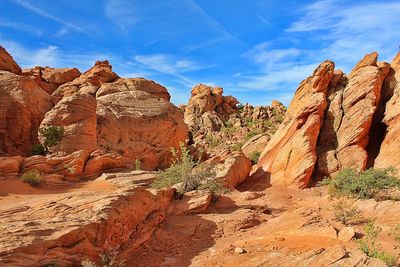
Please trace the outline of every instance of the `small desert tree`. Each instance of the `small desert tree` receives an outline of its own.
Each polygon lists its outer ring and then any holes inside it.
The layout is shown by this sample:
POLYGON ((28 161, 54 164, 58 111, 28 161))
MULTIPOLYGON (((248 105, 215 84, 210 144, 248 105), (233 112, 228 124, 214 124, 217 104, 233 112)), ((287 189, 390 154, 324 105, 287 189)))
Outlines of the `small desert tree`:
POLYGON ((48 152, 50 147, 51 148, 57 145, 64 135, 64 127, 62 126, 51 126, 47 127, 41 128, 39 130, 40 135, 44 136, 44 140, 43 144, 45 148, 46 152, 48 152))

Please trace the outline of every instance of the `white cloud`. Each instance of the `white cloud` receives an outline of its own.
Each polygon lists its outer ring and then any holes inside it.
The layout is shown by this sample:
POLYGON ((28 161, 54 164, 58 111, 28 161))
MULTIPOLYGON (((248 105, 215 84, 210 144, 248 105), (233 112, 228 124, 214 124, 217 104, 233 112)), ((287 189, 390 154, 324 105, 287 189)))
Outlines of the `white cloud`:
POLYGON ((135 24, 140 21, 136 7, 132 1, 124 0, 108 0, 105 6, 105 14, 109 20, 116 24, 123 32, 135 24))
POLYGON ((211 67, 209 66, 203 66, 196 63, 192 61, 185 59, 177 59, 175 56, 163 54, 154 54, 150 55, 134 55, 134 61, 141 67, 156 71, 160 73, 167 74, 174 76, 180 80, 183 85, 188 86, 192 86, 196 83, 194 81, 183 75, 183 73, 191 72, 211 67))
POLYGON ((338 63, 338 66, 343 68, 347 71, 359 60, 366 54, 375 51, 379 52, 382 60, 390 60, 395 54, 400 42, 400 18, 399 14, 400 6, 400 1, 378 1, 366 3, 356 2, 346 4, 344 1, 334 0, 320 1, 310 5, 305 8, 305 15, 291 25, 287 32, 315 32, 314 38, 321 41, 322 47, 319 57, 329 58, 338 63))
POLYGON ((0 34, 0 42, 4 47, 13 57, 16 62, 23 68, 28 68, 36 66, 65 67, 78 67, 82 72, 94 65, 97 60, 112 59, 112 55, 106 55, 98 53, 85 54, 67 53, 61 51, 59 47, 50 45, 35 49, 30 47, 26 47, 12 40, 4 39, 0 34))
POLYGON ((33 35, 38 36, 42 35, 42 33, 39 29, 34 26, 23 23, 18 23, 10 21, 7 21, 0 17, 0 27, 5 27, 13 29, 19 31, 21 31, 33 34, 33 35))
POLYGON ((43 9, 40 8, 34 5, 33 5, 27 1, 23 0, 12 0, 14 3, 20 6, 37 14, 41 16, 59 23, 72 29, 85 33, 85 31, 80 27, 64 20, 60 18, 49 13, 43 9))

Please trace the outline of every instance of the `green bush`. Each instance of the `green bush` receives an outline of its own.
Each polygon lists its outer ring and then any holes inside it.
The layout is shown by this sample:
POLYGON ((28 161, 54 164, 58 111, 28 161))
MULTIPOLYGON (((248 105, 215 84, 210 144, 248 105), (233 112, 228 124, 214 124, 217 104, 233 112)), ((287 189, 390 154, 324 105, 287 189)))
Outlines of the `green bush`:
MULTIPOLYGON (((106 253, 100 255, 100 263, 99 265, 89 259, 86 259, 81 262, 82 267, 113 267, 117 266, 116 262, 117 255, 116 251, 115 251, 108 254, 106 253)), ((123 263, 120 263, 118 266, 123 266, 123 263)))
POLYGON ((395 176, 396 172, 394 168, 388 168, 384 169, 370 169, 363 171, 357 171, 353 169, 344 169, 337 174, 335 178, 332 179, 326 178, 318 184, 323 185, 327 185, 329 189, 329 193, 333 196, 338 196, 353 197, 363 199, 376 198, 378 195, 386 190, 400 187, 400 180, 395 176))
POLYGON ((356 207, 352 207, 351 203, 345 200, 340 200, 340 201, 336 203, 332 206, 335 217, 336 220, 341 222, 345 225, 347 225, 351 222, 352 222, 361 218, 361 214, 360 210, 356 207))
POLYGON ((32 147, 32 155, 43 155, 47 154, 45 152, 45 147, 41 144, 34 144, 32 147))
POLYGON ((207 135, 206 138, 206 142, 209 146, 210 148, 214 148, 218 146, 220 143, 221 142, 220 139, 211 135, 207 135))
POLYGON ((231 150, 234 151, 241 151, 241 149, 243 145, 243 143, 239 142, 240 143, 236 143, 231 146, 231 150))
POLYGON ((261 152, 257 151, 253 151, 250 156, 250 160, 251 160, 253 164, 256 164, 258 161, 261 154, 261 152))
POLYGON ((255 136, 264 132, 263 131, 262 129, 254 129, 250 131, 246 134, 245 139, 246 141, 255 136))
POLYGON ((34 187, 38 186, 41 184, 42 180, 40 173, 38 170, 34 169, 35 170, 26 171, 22 176, 22 180, 27 183, 34 187))
POLYGON ((142 164, 141 160, 137 159, 136 158, 134 162, 135 170, 141 170, 141 164, 142 164))
POLYGON ((376 241, 377 237, 381 230, 381 228, 375 225, 373 221, 370 221, 365 225, 364 230, 365 234, 363 238, 359 241, 358 241, 360 249, 364 252, 367 256, 379 259, 383 261, 389 266, 393 266, 396 261, 396 257, 382 250, 381 245, 382 244, 376 244, 376 241))
POLYGON ((181 142, 180 147, 180 152, 179 152, 172 148, 172 153, 174 157, 174 162, 169 168, 157 172, 156 177, 152 185, 152 187, 159 189, 172 186, 179 183, 183 183, 181 192, 177 193, 183 194, 186 192, 199 189, 209 189, 213 195, 220 194, 222 191, 222 186, 216 183, 215 178, 216 175, 210 165, 206 164, 200 164, 194 161, 187 148, 181 142))
POLYGON ((48 126, 50 127, 40 128, 39 131, 40 135, 42 135, 45 139, 43 143, 43 144, 45 148, 47 152, 48 150, 48 149, 57 145, 58 143, 62 138, 64 134, 64 127, 62 126, 48 126))

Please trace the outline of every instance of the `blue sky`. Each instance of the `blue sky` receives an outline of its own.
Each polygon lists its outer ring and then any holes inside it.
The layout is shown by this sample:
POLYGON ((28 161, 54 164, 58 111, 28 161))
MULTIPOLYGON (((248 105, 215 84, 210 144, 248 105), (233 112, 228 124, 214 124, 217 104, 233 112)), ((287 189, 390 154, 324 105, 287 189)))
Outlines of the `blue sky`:
POLYGON ((374 51, 379 52, 381 60, 390 61, 399 50, 400 42, 400 1, 351 1, 329 0, 316 1, 236 0, 89 0, 83 1, 67 0, 2 0, 0 14, 0 44, 8 50, 23 68, 38 65, 56 67, 77 67, 84 72, 98 60, 108 59, 121 77, 143 77, 157 81, 167 87, 175 104, 186 103, 190 94, 190 89, 194 84, 203 83, 222 86, 226 94, 234 95, 242 102, 247 102, 257 105, 268 105, 274 98, 288 104, 300 81, 312 73, 313 69, 325 59, 332 59, 339 68, 349 71, 355 63, 367 53, 374 51))

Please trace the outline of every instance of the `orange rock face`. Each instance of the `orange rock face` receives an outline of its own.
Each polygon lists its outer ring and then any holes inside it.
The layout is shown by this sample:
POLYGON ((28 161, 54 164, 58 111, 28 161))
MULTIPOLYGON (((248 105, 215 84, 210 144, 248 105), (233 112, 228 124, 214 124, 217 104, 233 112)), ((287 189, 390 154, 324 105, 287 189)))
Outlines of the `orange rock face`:
POLYGON ((128 161, 121 156, 109 153, 107 154, 103 154, 99 151, 94 151, 91 155, 89 159, 86 164, 83 175, 86 178, 90 178, 100 174, 104 171, 108 171, 126 168, 131 167, 133 163, 128 161))
POLYGON ((14 156, 16 157, 0 157, 0 176, 16 176, 20 171, 21 166, 23 158, 24 157, 18 156, 14 156))
POLYGON ((96 111, 97 103, 95 97, 91 95, 76 94, 72 96, 66 97, 56 104, 56 106, 47 113, 40 127, 56 126, 60 126, 64 127, 64 135, 58 144, 55 150, 64 154, 69 154, 77 150, 84 150, 90 152, 94 151, 97 147, 97 141, 96 130, 97 120, 96 111))
POLYGON ((101 96, 97 98, 97 134, 98 146, 103 150, 117 153, 132 160, 140 160, 142 163, 142 168, 152 170, 169 166, 172 156, 170 152, 170 148, 178 148, 180 142, 184 142, 187 136, 188 130, 187 126, 184 124, 182 115, 178 109, 169 102, 143 91, 135 90, 137 91, 128 91, 118 92, 101 96))
POLYGON ((42 174, 58 174, 62 175, 66 177, 75 177, 79 180, 79 177, 83 172, 85 164, 89 156, 89 154, 85 151, 80 150, 68 155, 60 157, 56 156, 42 156, 38 155, 27 158, 24 159, 21 169, 21 174, 27 171, 36 169, 42 174))
POLYGON ((199 84, 192 88, 191 97, 188 104, 185 109, 184 118, 185 122, 193 132, 198 132, 199 130, 206 131, 218 131, 223 126, 225 121, 229 118, 229 115, 237 112, 237 107, 238 101, 233 96, 223 96, 223 89, 219 87, 214 88, 203 84, 199 84))
POLYGON ((61 85, 65 83, 69 82, 80 76, 81 74, 79 70, 75 68, 53 68, 45 67, 45 68, 37 66, 37 67, 30 69, 23 70, 23 75, 29 77, 35 81, 38 85, 48 93, 51 94, 61 85))
POLYGON ((17 64, 9 53, 1 46, 0 47, 0 70, 4 71, 8 71, 13 73, 16 74, 21 74, 21 69, 18 64, 17 64))
POLYGON ((0 155, 21 155, 26 156, 31 154, 33 144, 37 143, 37 133, 38 127, 45 115, 52 107, 52 102, 50 96, 32 80, 26 77, 20 76, 10 72, 4 71, 0 71, 0 155))
POLYGON ((382 84, 389 70, 389 64, 377 62, 378 53, 371 53, 359 62, 347 77, 342 73, 337 72, 329 88, 328 98, 329 106, 325 121, 318 144, 318 155, 317 176, 321 177, 334 175, 339 170, 348 167, 355 168, 361 170, 366 168, 368 159, 367 147, 373 119, 381 98, 382 84))
POLYGON ((105 95, 118 92, 131 91, 137 91, 137 90, 146 92, 152 95, 170 102, 170 95, 165 87, 153 81, 140 78, 122 78, 112 83, 106 83, 101 86, 96 93, 96 97, 104 96, 105 95))
POLYGON ((392 166, 400 169, 400 160, 399 156, 400 150, 400 105, 400 54, 399 52, 393 61, 392 61, 391 65, 391 69, 389 74, 385 82, 384 89, 388 91, 390 90, 393 95, 387 103, 386 105, 386 109, 383 121, 387 126, 387 129, 385 137, 381 145, 379 153, 375 161, 375 168, 383 168, 392 166))
POLYGON ((265 175, 270 177, 270 183, 273 185, 287 186, 297 188, 302 188, 307 186, 311 177, 317 157, 316 152, 316 145, 318 136, 323 122, 324 114, 327 105, 326 100, 326 93, 334 72, 334 63, 330 61, 325 61, 314 71, 313 75, 309 77, 301 83, 285 115, 285 119, 269 142, 267 146, 261 155, 257 167, 258 169, 257 174, 263 173, 265 175))

